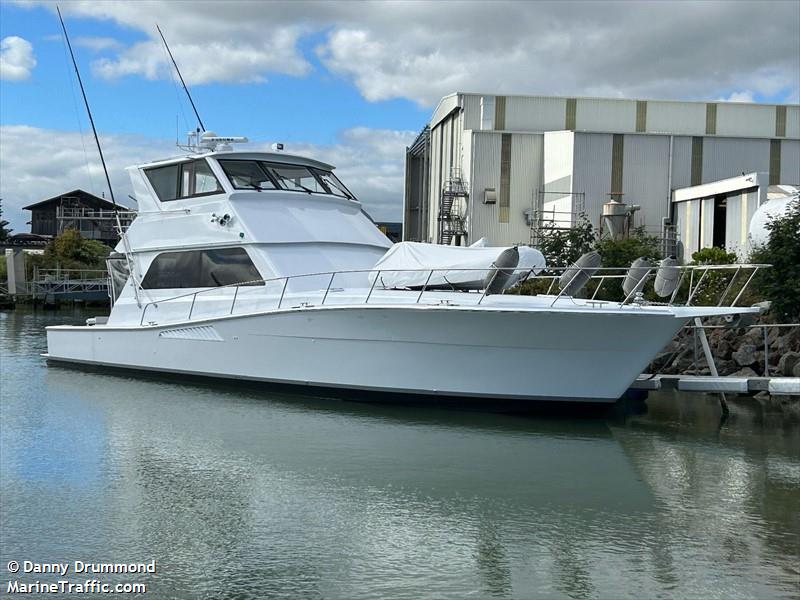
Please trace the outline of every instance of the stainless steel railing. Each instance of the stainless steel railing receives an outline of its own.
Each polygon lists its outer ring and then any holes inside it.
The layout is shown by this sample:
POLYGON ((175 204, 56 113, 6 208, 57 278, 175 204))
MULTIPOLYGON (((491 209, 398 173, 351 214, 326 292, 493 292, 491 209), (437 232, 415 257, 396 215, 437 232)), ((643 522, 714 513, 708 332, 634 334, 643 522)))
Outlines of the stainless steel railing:
MULTIPOLYGON (((290 281, 327 277, 327 287, 311 291, 322 296, 318 305, 302 302, 302 306, 323 306, 328 299, 337 276, 352 275, 375 275, 363 301, 356 304, 369 304, 381 276, 392 273, 417 273, 427 276, 423 286, 404 287, 381 284, 380 289, 391 290, 418 291, 416 295, 408 299, 410 304, 420 304, 426 291, 457 291, 481 294, 476 303, 481 305, 487 295, 487 289, 477 290, 459 290, 456 285, 448 283, 431 285, 431 281, 436 273, 455 273, 474 272, 482 275, 478 278, 485 281, 487 273, 523 273, 518 283, 525 281, 550 281, 544 296, 550 296, 556 283, 564 272, 575 267, 544 268, 536 274, 529 268, 447 268, 433 269, 346 270, 311 273, 254 280, 203 289, 145 303, 142 308, 140 323, 156 324, 157 322, 145 320, 148 310, 161 304, 191 298, 188 315, 180 321, 192 320, 198 295, 218 293, 229 288, 234 290, 229 310, 222 314, 233 315, 241 288, 255 289, 273 283, 282 285, 276 306, 272 310, 282 309, 290 281)), ((689 306, 701 291, 709 273, 720 272, 734 272, 715 305, 720 306, 733 288, 735 282, 741 272, 750 272, 730 306, 735 306, 759 270, 771 266, 764 264, 744 264, 740 265, 694 265, 670 267, 681 271, 681 277, 668 302, 648 301, 651 305, 674 305, 682 290, 688 296, 685 305, 689 306), (688 287, 682 288, 688 275, 688 287), (696 272, 702 273, 695 282, 696 272)), ((591 271, 590 282, 596 282, 592 295, 585 300, 590 307, 609 302, 617 303, 621 306, 627 305, 655 274, 658 268, 650 268, 643 277, 644 283, 625 296, 622 302, 595 300, 606 281, 623 280, 627 275, 630 268, 602 267, 594 269, 578 269, 569 283, 582 272, 591 271)), ((551 308, 560 300, 573 298, 564 294, 565 285, 549 304, 551 308)))

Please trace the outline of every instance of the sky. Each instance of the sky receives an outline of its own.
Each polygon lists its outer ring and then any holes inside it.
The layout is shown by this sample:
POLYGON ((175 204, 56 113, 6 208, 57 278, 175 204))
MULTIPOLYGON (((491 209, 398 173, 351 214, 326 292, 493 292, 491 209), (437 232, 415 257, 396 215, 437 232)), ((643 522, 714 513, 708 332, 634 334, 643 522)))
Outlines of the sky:
MULTIPOLYGON (((404 150, 426 123, 440 97, 455 91, 779 103, 800 102, 800 1, 690 2, 456 2, 307 2, 138 0, 120 1, 86 0, 60 3, 107 159, 116 197, 132 206, 126 166, 176 154, 175 141, 197 125, 155 28, 160 25, 191 91, 205 126, 221 135, 246 135, 251 149, 266 149, 274 142, 283 142, 288 152, 313 156, 331 164, 376 220, 401 220, 404 150)), ((100 195, 105 191, 104 178, 53 2, 0 0, 0 187, 4 216, 16 231, 28 231, 25 205, 79 187, 100 195)))

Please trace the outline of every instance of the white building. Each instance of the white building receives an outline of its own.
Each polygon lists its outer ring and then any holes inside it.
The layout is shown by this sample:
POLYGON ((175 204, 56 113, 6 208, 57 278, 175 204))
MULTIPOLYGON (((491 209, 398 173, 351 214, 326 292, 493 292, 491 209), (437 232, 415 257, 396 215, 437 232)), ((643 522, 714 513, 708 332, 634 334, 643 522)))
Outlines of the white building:
MULTIPOLYGON (((800 106, 733 103, 484 95, 458 92, 444 97, 435 109, 430 124, 407 150, 404 213, 404 240, 469 244, 484 236, 493 244, 531 243, 543 222, 568 226, 582 211, 596 227, 599 223, 603 205, 612 195, 630 205, 640 205, 634 221, 656 236, 685 235, 676 224, 689 205, 675 208, 681 200, 672 196, 675 191, 749 173, 759 173, 767 179, 759 185, 800 184, 800 106)), ((714 218, 734 221, 723 212, 726 204, 718 199, 716 212, 706 201, 704 237, 691 245, 714 243, 714 218)), ((724 242, 731 248, 740 246, 741 239, 732 237, 724 242)), ((739 223, 726 229, 732 233, 748 230, 739 223)), ((746 211, 749 216, 758 205, 758 197, 746 211)), ((727 193, 714 188, 715 197, 727 193)), ((699 212, 682 218, 699 218, 699 212)))

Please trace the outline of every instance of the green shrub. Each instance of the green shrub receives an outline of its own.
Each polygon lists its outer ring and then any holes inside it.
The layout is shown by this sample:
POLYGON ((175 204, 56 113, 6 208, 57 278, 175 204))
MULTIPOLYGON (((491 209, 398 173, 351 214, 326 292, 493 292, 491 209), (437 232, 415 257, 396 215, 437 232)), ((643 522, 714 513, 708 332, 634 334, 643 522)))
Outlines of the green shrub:
POLYGON ((772 268, 761 270, 751 285, 771 302, 771 312, 776 319, 786 322, 797 322, 800 318, 800 200, 790 204, 788 211, 783 217, 770 220, 766 226, 769 232, 769 239, 765 245, 754 250, 750 257, 750 263, 772 264, 772 268))
POLYGON ((67 229, 48 244, 42 255, 31 255, 30 260, 31 266, 37 266, 43 269, 105 269, 105 257, 109 254, 110 249, 99 241, 83 239, 77 231, 72 229, 67 229))

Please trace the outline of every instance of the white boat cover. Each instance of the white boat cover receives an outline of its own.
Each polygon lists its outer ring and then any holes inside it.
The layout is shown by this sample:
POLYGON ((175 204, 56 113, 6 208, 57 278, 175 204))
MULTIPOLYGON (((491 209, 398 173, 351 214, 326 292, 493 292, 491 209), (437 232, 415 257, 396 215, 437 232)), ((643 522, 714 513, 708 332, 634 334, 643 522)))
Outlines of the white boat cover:
MULTIPOLYGON (((379 284, 386 288, 409 288, 426 286, 432 288, 482 289, 492 264, 507 247, 469 247, 449 246, 415 242, 400 242, 392 246, 373 268, 380 271, 379 284)), ((532 272, 536 274, 546 267, 546 262, 543 254, 536 249, 521 245, 518 249, 520 258, 517 268, 508 283, 509 287, 528 277, 532 272)), ((372 283, 379 273, 372 273, 369 278, 372 283)))

